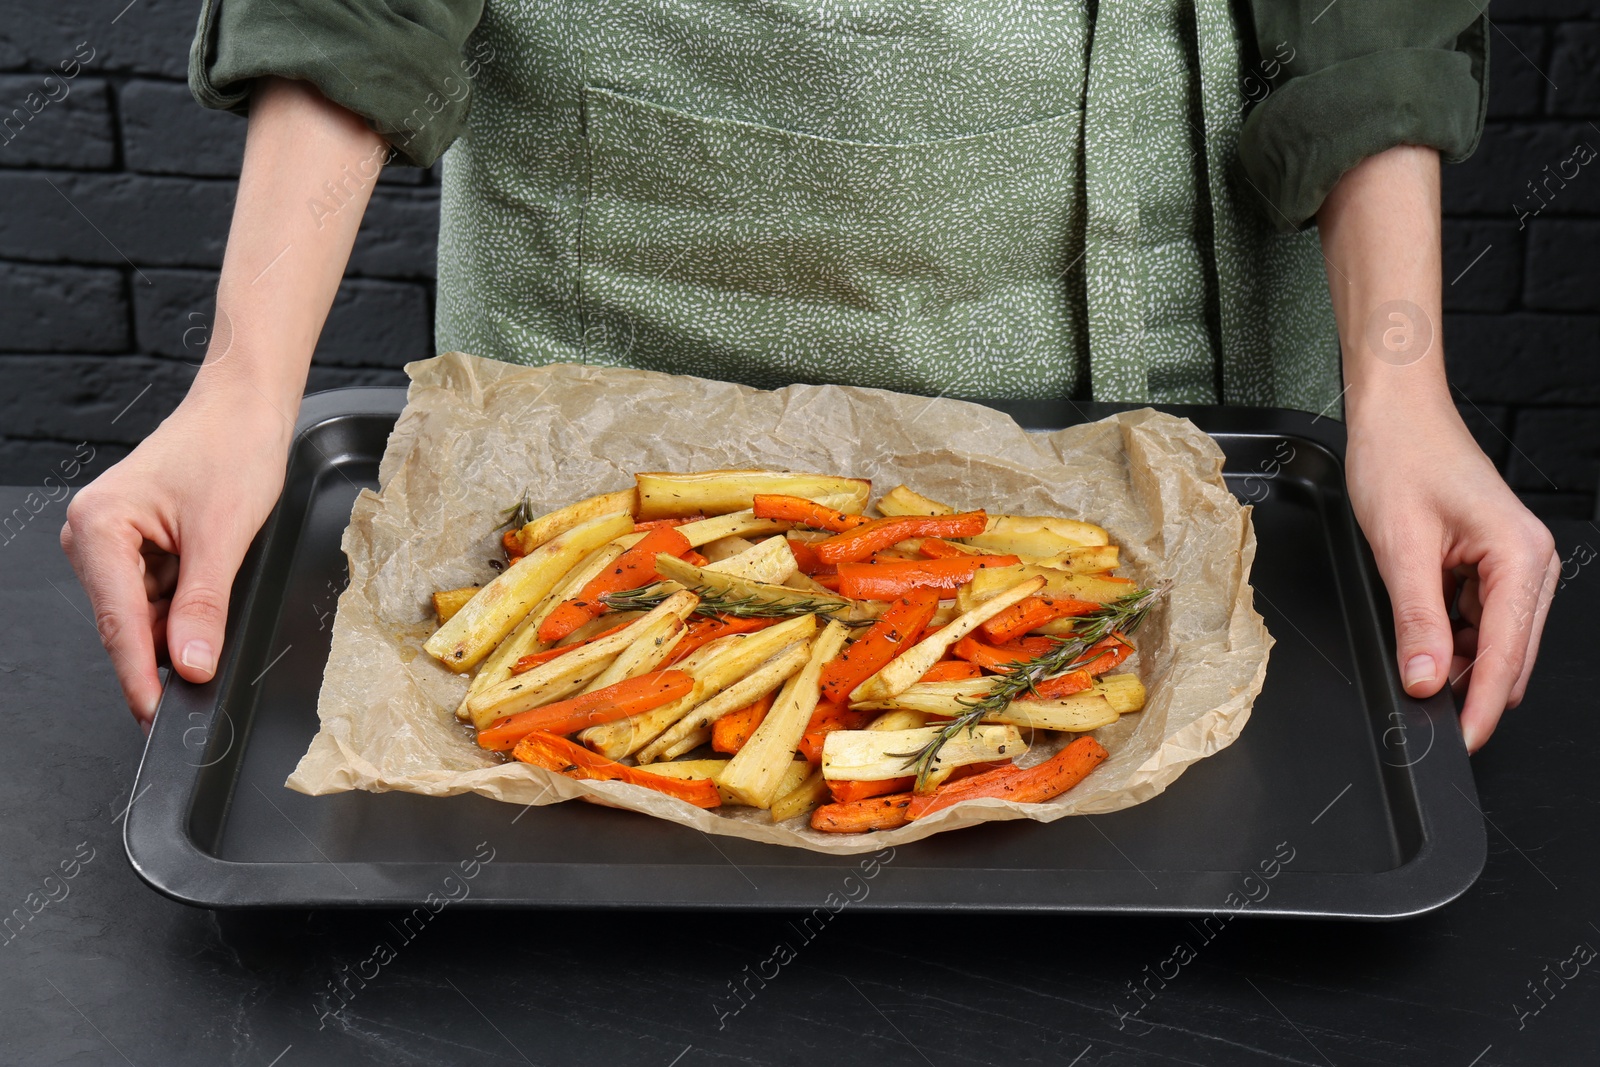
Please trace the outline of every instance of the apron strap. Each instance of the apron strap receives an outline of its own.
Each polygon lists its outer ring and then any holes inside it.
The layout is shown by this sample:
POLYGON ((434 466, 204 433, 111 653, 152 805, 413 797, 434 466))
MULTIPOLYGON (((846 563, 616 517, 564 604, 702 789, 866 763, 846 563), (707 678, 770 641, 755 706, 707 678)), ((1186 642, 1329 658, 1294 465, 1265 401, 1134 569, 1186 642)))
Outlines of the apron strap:
MULTIPOLYGON (((1338 417, 1340 389, 1339 348, 1317 230, 1279 233, 1265 214, 1275 210, 1237 165, 1237 148, 1244 118, 1243 55, 1252 50, 1245 49, 1228 0, 1194 0, 1208 189, 1211 206, 1220 334, 1222 401, 1230 405, 1290 406, 1338 417)), ((1271 41, 1262 50, 1277 48, 1271 41)))
POLYGON ((1149 379, 1144 323, 1147 273, 1140 232, 1139 177, 1151 163, 1144 139, 1144 95, 1150 90, 1138 74, 1145 59, 1142 24, 1148 17, 1149 0, 1119 0, 1099 4, 1093 24, 1085 99, 1084 130, 1085 243, 1084 256, 1092 397, 1096 400, 1149 402, 1149 379))

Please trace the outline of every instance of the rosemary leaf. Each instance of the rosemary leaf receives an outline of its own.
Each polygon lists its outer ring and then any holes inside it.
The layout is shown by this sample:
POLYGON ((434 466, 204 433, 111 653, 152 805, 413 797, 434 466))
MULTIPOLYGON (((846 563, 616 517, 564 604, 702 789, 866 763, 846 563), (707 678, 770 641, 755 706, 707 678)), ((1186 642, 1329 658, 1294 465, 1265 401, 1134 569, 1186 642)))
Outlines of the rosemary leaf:
POLYGON ((969 710, 952 720, 920 751, 906 754, 908 769, 915 768, 915 791, 923 791, 935 758, 944 745, 963 730, 972 730, 985 716, 1005 709, 1012 701, 1032 692, 1042 679, 1079 668, 1099 656, 1090 654, 1091 647, 1114 632, 1132 634, 1148 613, 1171 588, 1171 581, 1162 581, 1152 587, 1117 598, 1095 611, 1076 618, 1072 636, 1055 638, 1055 647, 1032 659, 1016 664, 995 678, 992 691, 981 701, 960 700, 969 710))

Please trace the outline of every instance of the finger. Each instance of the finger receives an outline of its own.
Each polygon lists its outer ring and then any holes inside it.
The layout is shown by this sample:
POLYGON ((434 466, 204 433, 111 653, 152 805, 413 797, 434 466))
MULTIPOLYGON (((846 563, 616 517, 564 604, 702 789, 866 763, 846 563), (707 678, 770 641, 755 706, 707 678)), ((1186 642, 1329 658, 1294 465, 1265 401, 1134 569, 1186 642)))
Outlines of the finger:
POLYGON ((1524 697, 1539 650, 1544 626, 1560 579, 1561 564, 1558 556, 1552 551, 1545 582, 1541 590, 1538 603, 1535 612, 1522 672, 1513 685, 1508 706, 1517 707, 1524 697))
POLYGON ((225 531, 209 531, 197 536, 189 536, 180 547, 177 586, 170 603, 166 627, 168 653, 175 671, 189 682, 204 683, 214 676, 222 644, 231 588, 246 548, 225 531))
POLYGON ((1420 698, 1433 695, 1445 684, 1453 650, 1453 635, 1444 599, 1443 576, 1436 557, 1430 560, 1422 552, 1411 551, 1390 555, 1390 563, 1383 576, 1392 602, 1397 641, 1397 657, 1404 689, 1411 696, 1420 698))
POLYGON ((150 625, 149 604, 144 588, 139 553, 144 538, 131 524, 89 506, 69 507, 67 524, 63 528, 61 542, 90 600, 93 621, 101 641, 110 656, 125 702, 138 720, 147 725, 153 719, 161 694, 150 625))
POLYGON ((1537 564, 1525 556, 1507 558, 1490 554, 1479 565, 1483 609, 1477 655, 1460 719, 1468 751, 1476 752, 1492 734, 1508 704, 1513 685, 1522 676, 1527 657, 1533 625, 1539 611, 1539 596, 1546 572, 1541 558, 1537 564))

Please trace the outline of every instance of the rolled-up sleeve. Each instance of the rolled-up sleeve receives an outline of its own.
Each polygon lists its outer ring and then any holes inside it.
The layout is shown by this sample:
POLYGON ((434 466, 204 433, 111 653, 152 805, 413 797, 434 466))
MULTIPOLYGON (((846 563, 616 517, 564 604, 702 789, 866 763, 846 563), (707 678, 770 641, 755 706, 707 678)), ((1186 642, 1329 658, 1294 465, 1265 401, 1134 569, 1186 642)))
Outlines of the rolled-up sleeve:
POLYGON ((1268 87, 1243 124, 1238 160, 1248 182, 1261 196, 1263 210, 1280 230, 1291 231, 1308 225, 1342 174, 1365 158, 1402 143, 1435 147, 1445 162, 1458 162, 1471 155, 1481 135, 1487 103, 1487 14, 1469 0, 1333 0, 1251 0, 1259 70, 1246 70, 1246 82, 1268 87))
POLYGON ((467 40, 482 14, 484 0, 204 0, 190 55, 189 82, 193 95, 203 106, 247 114, 254 79, 273 76, 310 82, 328 98, 364 118, 406 162, 429 167, 462 131, 470 102, 472 83, 486 58, 466 49, 467 40))

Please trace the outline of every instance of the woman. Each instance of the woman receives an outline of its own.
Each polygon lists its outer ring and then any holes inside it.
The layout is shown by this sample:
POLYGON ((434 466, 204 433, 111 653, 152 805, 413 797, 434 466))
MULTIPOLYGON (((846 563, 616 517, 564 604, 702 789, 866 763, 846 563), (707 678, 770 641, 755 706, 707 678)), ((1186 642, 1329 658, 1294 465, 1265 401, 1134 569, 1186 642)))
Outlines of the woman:
POLYGON ((191 83, 202 104, 250 112, 246 155, 219 290, 216 336, 189 396, 147 441, 73 500, 62 540, 89 592, 130 707, 147 728, 159 697, 157 654, 195 683, 214 674, 234 572, 277 496, 308 363, 383 157, 428 166, 445 149, 437 346, 522 362, 579 361, 636 366, 751 382, 834 381, 975 398, 1057 397, 1292 406, 1348 420, 1350 495, 1394 604, 1401 678, 1415 698, 1470 677, 1460 721, 1474 751, 1526 687, 1559 566, 1548 531, 1516 500, 1465 429, 1448 394, 1439 335, 1439 162, 1469 155, 1483 126, 1487 19, 1468 3, 1254 2, 1253 27, 1237 28, 1224 0, 1043 4, 922 0, 618 0, 604 5, 470 0, 332 5, 303 0, 207 0, 191 58, 191 83))

